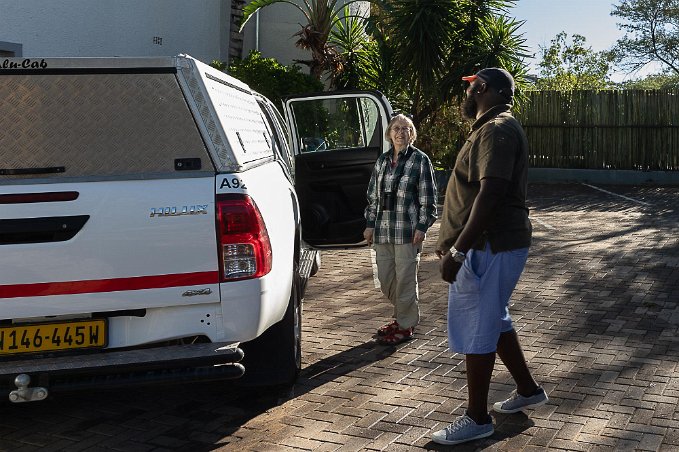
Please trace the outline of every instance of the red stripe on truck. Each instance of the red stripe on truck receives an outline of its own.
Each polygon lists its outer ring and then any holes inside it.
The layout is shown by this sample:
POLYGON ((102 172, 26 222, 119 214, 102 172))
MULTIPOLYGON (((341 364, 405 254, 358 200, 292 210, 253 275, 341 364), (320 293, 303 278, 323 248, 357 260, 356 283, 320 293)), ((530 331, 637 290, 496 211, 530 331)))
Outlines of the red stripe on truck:
POLYGON ((219 284, 219 271, 214 271, 201 272, 121 278, 94 280, 57 282, 5 285, 0 285, 0 298, 9 298, 43 296, 107 292, 164 288, 208 284, 219 284))

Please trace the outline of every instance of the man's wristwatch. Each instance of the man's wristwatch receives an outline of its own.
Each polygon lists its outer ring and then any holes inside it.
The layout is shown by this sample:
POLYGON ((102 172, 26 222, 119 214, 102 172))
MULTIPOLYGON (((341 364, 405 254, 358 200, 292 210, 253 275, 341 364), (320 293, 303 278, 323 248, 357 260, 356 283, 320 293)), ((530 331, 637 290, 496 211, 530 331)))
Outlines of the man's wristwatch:
POLYGON ((466 255, 466 254, 452 247, 450 250, 450 253, 454 261, 458 263, 462 263, 465 261, 466 255))

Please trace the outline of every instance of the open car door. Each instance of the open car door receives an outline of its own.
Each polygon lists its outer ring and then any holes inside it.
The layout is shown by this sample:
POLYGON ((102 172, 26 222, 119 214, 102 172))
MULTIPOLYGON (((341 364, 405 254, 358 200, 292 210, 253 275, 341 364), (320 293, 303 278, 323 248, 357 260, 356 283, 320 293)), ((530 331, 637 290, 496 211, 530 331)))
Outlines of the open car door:
POLYGON ((291 97, 285 101, 285 113, 291 135, 292 150, 295 156, 295 185, 300 204, 303 239, 312 246, 348 245, 362 242, 365 225, 364 210, 367 204, 366 192, 376 158, 390 147, 384 136, 384 132, 392 113, 391 105, 383 95, 376 91, 343 91, 291 97))

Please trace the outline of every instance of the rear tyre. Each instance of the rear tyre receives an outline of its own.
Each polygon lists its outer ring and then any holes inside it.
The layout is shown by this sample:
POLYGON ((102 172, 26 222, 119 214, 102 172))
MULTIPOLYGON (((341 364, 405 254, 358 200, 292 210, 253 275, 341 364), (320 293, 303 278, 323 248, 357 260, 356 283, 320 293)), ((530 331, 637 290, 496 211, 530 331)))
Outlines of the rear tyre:
POLYGON ((284 318, 272 326, 255 340, 241 344, 245 356, 242 362, 245 367, 245 374, 241 380, 242 384, 249 386, 269 386, 290 385, 295 382, 301 369, 302 302, 299 287, 299 279, 295 273, 293 280, 289 302, 284 318))

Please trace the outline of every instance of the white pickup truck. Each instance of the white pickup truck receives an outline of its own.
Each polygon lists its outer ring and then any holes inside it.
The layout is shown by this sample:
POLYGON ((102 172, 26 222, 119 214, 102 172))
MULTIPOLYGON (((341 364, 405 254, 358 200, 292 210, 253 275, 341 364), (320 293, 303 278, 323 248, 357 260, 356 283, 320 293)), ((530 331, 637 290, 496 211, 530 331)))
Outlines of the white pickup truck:
POLYGON ((366 188, 375 158, 388 148, 382 133, 392 112, 388 101, 378 92, 325 93, 287 99, 282 116, 273 104, 243 83, 186 55, 169 58, 104 58, 8 59, 0 61, 0 346, 0 389, 13 402, 43 400, 52 391, 173 381, 242 378, 269 384, 293 383, 301 367, 302 298, 307 279, 318 263, 315 247, 361 242, 366 188))

